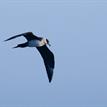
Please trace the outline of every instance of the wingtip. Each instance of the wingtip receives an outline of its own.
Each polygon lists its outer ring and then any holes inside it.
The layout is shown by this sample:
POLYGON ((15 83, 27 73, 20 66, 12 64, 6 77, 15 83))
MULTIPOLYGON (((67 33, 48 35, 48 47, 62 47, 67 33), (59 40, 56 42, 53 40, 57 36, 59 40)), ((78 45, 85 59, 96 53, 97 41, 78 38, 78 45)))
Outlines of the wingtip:
POLYGON ((4 40, 4 42, 11 40, 9 39, 11 38, 4 40))
POLYGON ((49 82, 50 83, 51 83, 53 75, 53 68, 51 68, 47 65, 46 64, 46 69, 49 82))
POLYGON ((2 42, 4 42, 9 41, 7 39, 2 42))
POLYGON ((51 83, 52 79, 52 74, 50 78, 49 74, 48 77, 49 83, 51 83))
POLYGON ((49 80, 49 83, 51 83, 51 80, 49 80))

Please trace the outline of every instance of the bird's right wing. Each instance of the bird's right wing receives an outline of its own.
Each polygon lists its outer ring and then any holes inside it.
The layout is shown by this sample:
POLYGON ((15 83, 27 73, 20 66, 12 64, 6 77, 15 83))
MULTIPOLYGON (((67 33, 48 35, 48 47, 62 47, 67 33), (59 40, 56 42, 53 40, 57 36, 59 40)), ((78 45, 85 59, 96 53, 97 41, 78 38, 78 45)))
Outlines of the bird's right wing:
POLYGON ((34 39, 39 40, 41 40, 41 38, 34 35, 33 34, 32 32, 27 32, 25 33, 21 33, 23 34, 16 35, 5 40, 6 41, 13 39, 18 37, 23 36, 29 41, 34 39))
POLYGON ((51 82, 53 74, 54 64, 55 66, 54 56, 52 52, 50 51, 46 45, 45 45, 41 47, 37 47, 37 48, 41 55, 44 61, 45 66, 47 73, 49 81, 50 82, 51 82))

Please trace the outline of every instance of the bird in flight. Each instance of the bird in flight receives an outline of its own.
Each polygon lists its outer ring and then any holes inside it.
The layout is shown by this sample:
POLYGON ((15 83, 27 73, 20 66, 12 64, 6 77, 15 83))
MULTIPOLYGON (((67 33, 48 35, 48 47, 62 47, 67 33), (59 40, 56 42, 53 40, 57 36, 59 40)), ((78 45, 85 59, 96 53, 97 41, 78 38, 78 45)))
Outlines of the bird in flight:
POLYGON ((49 40, 41 37, 36 36, 31 32, 27 32, 25 33, 21 33, 23 34, 16 35, 5 40, 5 41, 9 41, 9 40, 22 36, 24 36, 26 39, 28 41, 22 44, 19 44, 16 46, 12 48, 19 48, 32 47, 36 47, 39 52, 41 55, 43 59, 45 67, 47 72, 47 77, 48 75, 49 82, 51 82, 53 74, 53 72, 55 64, 54 54, 51 52, 47 46, 47 45, 52 46, 49 44, 49 40))

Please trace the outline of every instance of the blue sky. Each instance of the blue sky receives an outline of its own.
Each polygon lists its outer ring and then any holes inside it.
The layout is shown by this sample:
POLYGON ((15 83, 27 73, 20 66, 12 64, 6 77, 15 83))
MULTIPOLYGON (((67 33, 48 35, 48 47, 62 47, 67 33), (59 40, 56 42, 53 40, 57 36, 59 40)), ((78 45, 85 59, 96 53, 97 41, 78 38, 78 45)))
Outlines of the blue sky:
POLYGON ((107 29, 107 0, 56 0, 52 1, 46 0, 1 0, 0 3, 0 50, 1 48, 0 61, 1 65, 0 70, 0 106, 8 107, 9 106, 20 107, 24 106, 35 107, 68 107, 100 107, 107 106, 107 29), (16 49, 11 49, 18 44, 26 41, 23 37, 4 43, 3 40, 7 39, 7 38, 27 31, 31 31, 35 34, 39 36, 45 37, 49 39, 52 46, 50 48, 55 55, 55 61, 56 61, 53 79, 51 85, 48 81, 44 65, 41 57, 38 51, 34 48, 16 49))

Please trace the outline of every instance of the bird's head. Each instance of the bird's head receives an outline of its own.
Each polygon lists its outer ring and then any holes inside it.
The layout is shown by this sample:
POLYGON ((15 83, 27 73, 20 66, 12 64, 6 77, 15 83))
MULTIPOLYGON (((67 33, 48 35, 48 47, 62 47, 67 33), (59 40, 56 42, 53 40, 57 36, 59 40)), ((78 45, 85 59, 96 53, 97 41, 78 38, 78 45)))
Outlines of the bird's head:
POLYGON ((46 39, 46 45, 47 43, 50 47, 51 46, 49 41, 50 40, 46 39))

